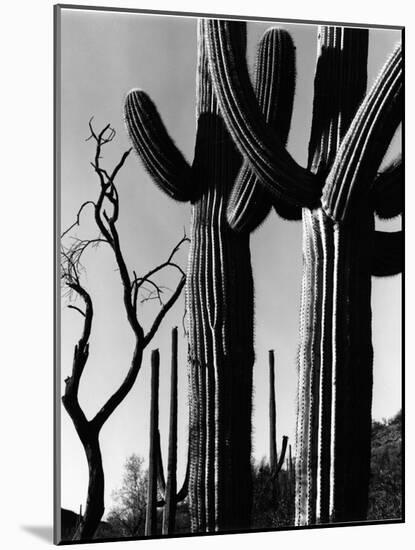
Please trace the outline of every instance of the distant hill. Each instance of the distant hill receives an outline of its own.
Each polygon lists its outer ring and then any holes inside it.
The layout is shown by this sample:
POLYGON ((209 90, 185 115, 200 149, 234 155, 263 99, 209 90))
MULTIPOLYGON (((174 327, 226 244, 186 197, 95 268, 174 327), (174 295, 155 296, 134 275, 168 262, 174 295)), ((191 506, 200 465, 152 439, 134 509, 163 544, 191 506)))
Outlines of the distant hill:
POLYGON ((402 515, 402 412, 400 411, 394 418, 380 422, 374 422, 372 426, 372 446, 371 469, 371 479, 369 497, 369 505, 368 520, 399 519, 402 515))
MULTIPOLYGON (((392 418, 381 422, 374 421, 372 425, 371 478, 370 482, 368 520, 377 520, 400 519, 402 515, 402 415, 401 411, 392 418)), ((294 525, 294 503, 292 499, 294 488, 287 492, 287 472, 283 469, 279 475, 279 489, 277 498, 269 482, 270 474, 267 462, 264 458, 260 463, 253 464, 252 468, 253 476, 253 529, 274 528, 294 525)))

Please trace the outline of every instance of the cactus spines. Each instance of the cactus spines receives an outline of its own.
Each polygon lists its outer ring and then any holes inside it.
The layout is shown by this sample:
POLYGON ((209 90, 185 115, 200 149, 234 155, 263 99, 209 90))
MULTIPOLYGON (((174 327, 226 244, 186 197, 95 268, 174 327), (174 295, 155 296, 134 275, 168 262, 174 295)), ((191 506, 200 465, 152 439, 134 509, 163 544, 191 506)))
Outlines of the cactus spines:
MULTIPOLYGON (((331 441, 330 474, 320 469, 316 475, 317 494, 316 521, 326 521, 330 518, 337 522, 366 519, 369 477, 373 352, 371 342, 371 308, 370 303, 372 263, 371 258, 372 242, 379 243, 378 233, 374 231, 373 209, 369 197, 370 186, 401 116, 401 48, 397 48, 385 66, 371 90, 363 100, 337 149, 323 192, 322 202, 323 210, 337 221, 334 225, 334 259, 328 265, 333 274, 334 301, 331 305, 333 350, 331 390, 325 389, 323 377, 320 387, 321 399, 329 392, 331 400, 331 427, 320 418, 320 440, 331 441), (324 484, 330 493, 328 505, 325 499, 324 484)), ((383 257, 386 264, 391 257, 390 248, 385 247, 382 254, 375 245, 376 258, 383 257)), ((343 58, 343 67, 351 73, 350 67, 353 59, 343 58)), ((323 211, 320 215, 326 227, 330 227, 323 211)), ((325 369, 327 364, 323 355, 320 368, 325 369)), ((327 310, 327 305, 323 294, 322 307, 327 310)), ((314 307, 320 308, 317 297, 314 307)), ((395 243, 397 256, 399 243, 395 243)), ((353 41, 352 29, 349 39, 353 41)))
MULTIPOLYGON (((290 34, 280 29, 272 28, 265 33, 259 44, 257 55, 255 85, 255 93, 265 121, 271 127, 276 129, 285 146, 290 128, 295 86, 295 50, 290 34), (270 78, 274 78, 274 83, 269 82, 270 78)), ((269 212, 271 207, 270 196, 257 179, 248 162, 244 162, 230 195, 227 210, 227 219, 231 227, 237 231, 253 231, 264 219, 269 212)), ((301 218, 301 209, 285 205, 283 209, 277 202, 275 207, 283 217, 294 219, 301 218)))
POLYGON ((314 81, 313 122, 310 135, 308 167, 312 172, 327 175, 327 171, 333 162, 339 142, 352 119, 356 109, 363 97, 366 89, 367 77, 367 70, 368 32, 363 29, 351 29, 344 27, 321 26, 318 30, 318 55, 314 81), (353 62, 353 71, 347 72, 344 67, 350 67, 353 62), (343 64, 338 63, 340 58, 344 60, 343 64), (329 79, 330 85, 327 90, 327 79, 329 79))
MULTIPOLYGON (((303 354, 300 359, 299 403, 297 433, 297 448, 298 464, 296 514, 296 524, 308 524, 317 522, 363 520, 366 516, 369 474, 373 352, 371 342, 370 282, 372 241, 377 239, 369 199, 370 184, 399 120, 399 83, 390 78, 390 65, 399 65, 394 54, 349 124, 342 116, 343 111, 353 114, 363 97, 364 88, 360 87, 361 97, 346 92, 354 89, 354 69, 360 74, 364 83, 366 56, 358 56, 359 63, 348 53, 360 43, 363 53, 367 54, 365 31, 349 30, 336 57, 335 43, 331 55, 335 65, 341 68, 338 90, 333 89, 333 105, 337 101, 337 119, 342 123, 337 132, 332 132, 333 116, 324 118, 325 110, 318 107, 319 94, 330 96, 332 78, 319 72, 325 50, 322 46, 316 72, 312 135, 322 135, 313 142, 327 145, 321 149, 310 142, 309 167, 328 175, 322 198, 323 210, 303 211, 304 240, 304 280, 311 298, 303 296, 301 343, 303 354), (347 167, 334 185, 335 172, 340 173, 340 165, 347 167), (311 383, 310 391, 303 387, 307 377, 311 383), (350 216, 346 224, 337 223, 346 219, 346 213, 350 216), (335 223, 328 219, 326 212, 335 218, 335 223), (383 95, 382 101, 375 101, 376 95, 383 95), (386 110, 378 107, 388 101, 386 110), (360 139, 366 130, 364 146, 360 139), (344 101, 349 101, 348 109, 344 108, 344 101), (358 190, 361 196, 352 197, 358 190)), ((373 256, 378 252, 385 262, 390 255, 385 247, 382 252, 376 247, 373 256)), ((320 34, 320 41, 329 35, 329 31, 320 34)))
MULTIPOLYGON (((171 196, 179 198, 189 197, 192 203, 191 232, 186 293, 189 328, 189 414, 190 444, 189 500, 192 532, 198 532, 249 527, 252 493, 250 476, 253 346, 253 285, 249 245, 249 230, 263 219, 269 208, 262 200, 252 201, 239 219, 245 229, 239 233, 228 225, 226 215, 231 191, 241 169, 242 160, 221 118, 209 73, 205 39, 199 22, 197 80, 197 129, 194 158, 190 173, 185 162, 172 143, 153 104, 143 92, 133 91, 126 97, 125 118, 130 137, 145 166, 160 187, 171 196)), ((290 49, 284 33, 270 32, 264 40, 259 55, 259 73, 257 87, 260 102, 267 111, 269 123, 278 115, 282 119, 291 115, 289 93, 278 102, 278 109, 272 109, 271 99, 276 97, 273 87, 280 84, 277 71, 266 58, 275 59, 290 49), (281 50, 278 36, 286 46, 281 50)), ((246 37, 243 26, 235 26, 230 36, 236 51, 244 56, 246 37)), ((245 171, 238 180, 253 187, 255 180, 245 171)))
MULTIPOLYGON (((334 410, 333 379, 333 363, 337 359, 336 350, 332 345, 333 317, 336 305, 336 272, 334 268, 335 256, 335 226, 320 209, 313 210, 303 209, 303 286, 300 334, 297 433, 296 439, 297 457, 296 524, 309 524, 329 521, 330 499, 333 495, 334 470, 333 455, 334 449, 331 437, 334 410)), ((318 56, 314 85, 314 101, 308 165, 310 170, 324 177, 329 170, 346 129, 365 91, 368 32, 363 30, 328 27, 320 27, 318 56), (360 52, 356 62, 353 54, 358 45, 360 52), (352 60, 355 68, 350 70, 352 60), (359 74, 358 84, 354 81, 359 74)))
POLYGON ((283 204, 311 207, 317 205, 321 192, 321 182, 314 174, 298 165, 286 149, 281 138, 266 123, 259 107, 250 81, 245 58, 233 45, 231 39, 235 27, 246 28, 243 23, 220 20, 206 20, 202 24, 204 29, 210 73, 222 115, 238 148, 250 164, 251 168, 269 191, 275 196, 275 200, 281 200, 283 204))
POLYGON ((179 201, 188 201, 191 197, 191 168, 168 134, 155 105, 144 91, 137 89, 131 91, 126 98, 125 107, 125 114, 129 136, 146 169, 166 194, 179 201))
POLYGON ((402 115, 402 74, 403 68, 401 47, 399 45, 390 57, 369 93, 365 97, 355 116, 339 149, 323 190, 322 205, 328 215, 338 222, 346 218, 348 211, 352 210, 354 203, 358 202, 363 193, 367 193, 368 182, 373 181, 378 167, 382 160, 402 115))
MULTIPOLYGON (((400 270, 402 242, 399 234, 386 237, 374 230, 374 198, 378 192, 377 204, 387 193, 388 185, 382 186, 382 179, 375 180, 376 172, 401 117, 402 73, 401 53, 399 46, 386 64, 371 91, 365 97, 368 32, 363 29, 319 27, 319 54, 315 78, 315 93, 308 168, 304 170, 293 163, 273 132, 262 119, 247 77, 246 64, 229 39, 234 23, 212 20, 205 23, 205 34, 208 47, 209 67, 223 118, 238 147, 264 187, 279 201, 303 205, 303 277, 296 441, 296 523, 301 525, 319 522, 361 520, 366 518, 369 474, 372 384, 372 362, 370 293, 372 273, 389 274, 400 270), (320 201, 319 185, 325 187, 320 201), (307 180, 308 192, 303 189, 307 180)), ((384 183, 399 180, 398 168, 385 175, 384 183)), ((398 196, 393 210, 398 214, 400 206, 398 196)))

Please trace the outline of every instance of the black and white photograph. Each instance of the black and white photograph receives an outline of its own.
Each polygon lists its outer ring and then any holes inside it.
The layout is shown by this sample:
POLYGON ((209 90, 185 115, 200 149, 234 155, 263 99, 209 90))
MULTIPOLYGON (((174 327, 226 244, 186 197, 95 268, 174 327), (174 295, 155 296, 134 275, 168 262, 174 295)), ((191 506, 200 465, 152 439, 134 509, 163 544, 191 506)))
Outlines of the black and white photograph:
POLYGON ((55 176, 54 543, 61 544, 291 530, 404 522, 403 367, 404 171, 404 27, 328 22, 247 17, 59 5, 54 6, 55 176))

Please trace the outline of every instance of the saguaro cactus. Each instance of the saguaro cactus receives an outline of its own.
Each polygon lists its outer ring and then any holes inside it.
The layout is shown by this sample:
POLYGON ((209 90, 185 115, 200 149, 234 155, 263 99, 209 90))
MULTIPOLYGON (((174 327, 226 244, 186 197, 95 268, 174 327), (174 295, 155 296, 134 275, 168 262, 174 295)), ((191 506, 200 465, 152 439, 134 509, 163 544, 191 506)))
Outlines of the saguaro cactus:
POLYGON ((311 391, 306 389, 299 399, 297 456, 299 461, 298 469, 296 519, 299 524, 333 521, 364 520, 367 512, 370 459, 373 352, 371 338, 371 274, 380 274, 376 267, 379 262, 389 263, 389 270, 383 270, 385 275, 398 272, 401 234, 395 234, 396 247, 381 247, 382 234, 374 231, 374 205, 370 194, 372 182, 401 116, 401 56, 399 48, 389 60, 373 87, 366 95, 367 31, 354 29, 321 28, 319 41, 320 51, 315 80, 315 98, 309 154, 309 168, 317 173, 328 174, 323 191, 322 208, 303 213, 304 241, 304 290, 311 298, 304 296, 300 360, 300 371, 305 377, 298 387, 302 392, 309 376, 311 391), (338 74, 336 90, 327 86, 335 70, 338 74), (396 252, 394 267, 390 265, 391 251, 396 252), (300 435, 308 432, 308 441, 300 435), (332 105, 327 109, 327 99, 332 105))
POLYGON ((149 457, 148 487, 147 496, 147 503, 145 529, 145 535, 148 536, 156 534, 157 528, 157 511, 156 507, 157 501, 157 463, 159 442, 158 439, 158 427, 159 405, 158 395, 159 379, 159 365, 160 361, 159 354, 159 349, 154 349, 151 355, 151 395, 150 418, 150 434, 149 457))
POLYGON ((172 352, 171 371, 170 404, 169 438, 167 472, 167 483, 165 477, 161 450, 159 426, 159 375, 160 355, 158 349, 153 350, 151 357, 151 387, 149 465, 147 509, 145 534, 148 536, 157 534, 157 508, 163 507, 162 530, 163 535, 174 533, 177 504, 183 501, 188 495, 189 465, 189 452, 188 456, 185 477, 182 488, 177 492, 177 477, 176 473, 177 467, 177 366, 178 362, 177 353, 177 327, 173 327, 172 332, 172 352), (158 497, 158 492, 162 496, 161 501, 158 497))
MULTIPOLYGON (((203 33, 199 30, 198 42, 197 91, 197 134, 193 165, 189 166, 170 138, 152 101, 143 91, 133 90, 127 97, 125 111, 127 128, 133 144, 148 171, 161 189, 176 200, 187 200, 192 202, 191 239, 187 278, 187 302, 189 346, 190 458, 189 496, 192 531, 196 532, 249 527, 252 496, 250 465, 251 446, 252 370, 254 360, 253 339, 253 286, 249 245, 249 231, 261 222, 269 211, 271 204, 261 199, 261 188, 255 189, 256 179, 237 151, 222 121, 209 74, 203 33), (240 234, 228 225, 225 214, 229 205, 246 191, 257 198, 242 217, 250 229, 240 234), (229 196, 236 182, 234 195, 229 196)), ((291 115, 294 77, 292 42, 286 33, 273 30, 265 35, 259 47, 256 80, 256 95, 265 120, 272 126, 284 118, 287 134, 291 115), (275 70, 274 62, 283 52, 290 53, 291 63, 279 64, 284 73, 275 70)), ((233 46, 243 54, 245 50, 245 35, 237 27, 232 39, 233 46)))
POLYGON ((173 533, 175 528, 176 505, 177 505, 176 499, 177 481, 176 477, 177 461, 177 387, 178 365, 178 330, 175 326, 172 331, 172 352, 171 369, 170 414, 169 435, 168 458, 167 471, 166 494, 163 518, 163 534, 173 533))
POLYGON ((294 510, 292 503, 294 502, 295 490, 295 470, 293 462, 292 451, 292 447, 290 443, 289 448, 289 456, 287 460, 288 483, 289 490, 288 493, 288 497, 290 509, 292 505, 292 510, 294 510))
POLYGON ((402 245, 400 233, 390 236, 374 231, 373 213, 376 208, 383 216, 395 215, 400 211, 402 191, 399 160, 380 177, 376 173, 402 114, 402 48, 397 47, 366 97, 367 30, 336 27, 319 27, 319 57, 316 70, 314 104, 308 169, 301 169, 287 153, 277 135, 264 121, 252 90, 244 57, 232 45, 231 37, 236 23, 206 19, 204 26, 209 68, 223 118, 239 149, 262 185, 277 198, 295 205, 303 205, 303 249, 304 263, 299 364, 296 476, 296 522, 303 525, 317 522, 361 520, 366 517, 369 472, 372 381, 371 311, 370 306, 371 274, 386 275, 399 272, 402 264, 402 245))
POLYGON ((275 387, 275 363, 274 350, 269 350, 269 419, 270 441, 270 475, 269 482, 271 490, 271 498, 275 505, 275 509, 277 510, 281 496, 281 493, 279 483, 279 474, 284 463, 288 441, 288 437, 284 435, 282 439, 282 444, 279 458, 277 453, 276 434, 276 410, 275 387))
POLYGON ((283 436, 281 449, 279 459, 277 454, 276 433, 276 410, 275 387, 275 363, 274 350, 269 350, 269 382, 270 386, 269 395, 269 418, 270 440, 270 470, 273 478, 277 479, 278 474, 283 466, 287 447, 288 440, 288 436, 283 436))

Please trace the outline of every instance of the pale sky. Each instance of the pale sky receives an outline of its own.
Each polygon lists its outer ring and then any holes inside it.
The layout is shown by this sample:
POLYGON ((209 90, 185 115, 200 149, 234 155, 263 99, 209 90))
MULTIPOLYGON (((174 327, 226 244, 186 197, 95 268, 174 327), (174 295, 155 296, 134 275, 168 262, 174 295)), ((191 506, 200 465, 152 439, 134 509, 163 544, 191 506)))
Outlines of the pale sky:
MULTIPOLYGON (((187 18, 64 9, 62 13, 61 56, 61 107, 62 139, 61 160, 62 230, 73 223, 80 204, 97 196, 98 184, 90 164, 94 153, 93 142, 84 142, 88 135, 88 121, 93 114, 97 130, 110 122, 117 131, 116 139, 103 150, 103 166, 111 168, 129 146, 123 120, 123 101, 129 90, 138 87, 146 91, 156 104, 170 133, 188 160, 192 161, 195 133, 196 18, 187 18)), ((301 278, 301 222, 286 222, 273 213, 251 238, 251 248, 255 287, 255 342, 253 439, 254 457, 259 459, 268 453, 268 349, 275 349, 276 361, 278 446, 284 433, 294 444, 296 375, 301 278)), ((167 454, 171 327, 179 325, 179 399, 178 484, 182 483, 187 449, 187 382, 186 343, 182 328, 184 301, 183 295, 167 317, 144 355, 143 363, 134 388, 108 421, 100 434, 106 482, 106 512, 111 508, 111 492, 120 486, 125 459, 134 452, 148 459, 150 351, 158 346, 161 356, 160 379, 160 423, 163 458, 167 454)), ((80 401, 88 417, 92 417, 121 382, 130 364, 134 340, 123 310, 119 276, 109 249, 101 248, 85 256, 85 285, 93 298, 95 313, 90 342, 90 356, 81 382, 80 401)), ((120 199, 119 233, 128 266, 141 274, 164 260, 189 226, 190 205, 175 202, 165 196, 146 174, 136 156, 131 154, 117 180, 120 199)), ((373 418, 379 419, 395 414, 401 406, 401 275, 390 278, 373 279, 372 305, 373 313, 374 378, 373 418)), ((316 25, 279 24, 291 33, 297 50, 297 87, 288 149, 300 164, 305 165, 311 118, 313 85, 316 51, 316 25)), ((84 453, 71 421, 62 407, 62 506, 74 510, 86 501, 87 469, 84 453)), ((61 368, 62 380, 70 374, 74 346, 80 335, 82 318, 62 302, 61 368)), ((369 47, 369 87, 400 37, 400 31, 371 30, 369 47)), ((255 47, 263 32, 273 24, 249 22, 248 27, 248 54, 251 68, 255 57, 255 47)), ((85 210, 78 236, 84 238, 97 236, 90 210, 85 210)), ((148 328, 157 309, 156 303, 147 303, 138 309, 144 324, 148 328)), ((401 227, 399 219, 376 224, 384 230, 393 230, 401 227)), ((177 279, 167 273, 159 281, 172 289, 177 279)), ((186 266, 187 251, 185 247, 177 257, 182 266, 186 266)), ((400 148, 400 133, 390 151, 393 156, 400 148)))

